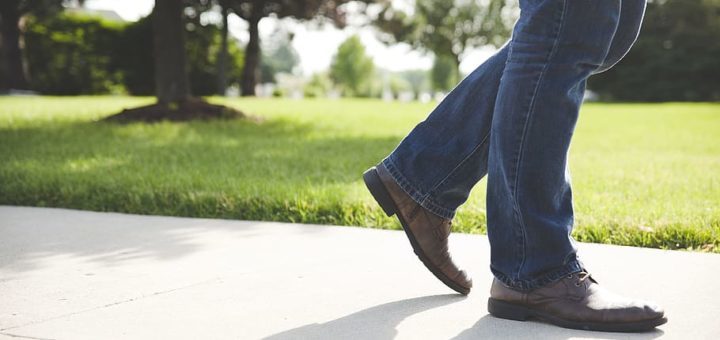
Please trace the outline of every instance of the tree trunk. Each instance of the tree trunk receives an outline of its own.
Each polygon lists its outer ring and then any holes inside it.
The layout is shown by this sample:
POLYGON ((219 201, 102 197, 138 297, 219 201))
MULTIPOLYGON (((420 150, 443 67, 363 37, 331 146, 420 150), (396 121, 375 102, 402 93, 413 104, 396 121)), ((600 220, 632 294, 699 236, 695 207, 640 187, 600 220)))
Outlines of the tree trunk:
POLYGON ((186 62, 185 39, 185 33, 183 25, 183 7, 182 0, 156 0, 152 18, 154 39, 155 69, 156 95, 160 104, 184 102, 190 97, 189 82, 186 62))
POLYGON ((460 61, 460 56, 456 54, 453 54, 454 69, 455 75, 455 79, 456 83, 459 83, 462 79, 462 77, 460 69, 461 59, 460 61))
POLYGON ((0 41, 2 45, 0 51, 0 79, 0 89, 27 89, 27 82, 24 70, 20 45, 20 33, 19 22, 21 16, 17 5, 13 5, 13 2, 9 1, 1 5, 0 20, 0 41))
POLYGON ((228 56, 228 24, 229 8, 226 6, 222 6, 222 11, 223 21, 221 33, 221 48, 218 56, 217 65, 217 90, 219 95, 223 96, 226 94, 227 84, 228 56))
MULTIPOLYGON (((241 88, 242 96, 255 96, 255 88, 260 77, 260 71, 261 53, 259 31, 259 22, 261 18, 261 13, 254 13, 248 21, 249 25, 249 32, 250 38, 246 47, 244 68, 242 73, 241 88)), ((259 9, 254 9, 255 12, 259 12, 259 9)))

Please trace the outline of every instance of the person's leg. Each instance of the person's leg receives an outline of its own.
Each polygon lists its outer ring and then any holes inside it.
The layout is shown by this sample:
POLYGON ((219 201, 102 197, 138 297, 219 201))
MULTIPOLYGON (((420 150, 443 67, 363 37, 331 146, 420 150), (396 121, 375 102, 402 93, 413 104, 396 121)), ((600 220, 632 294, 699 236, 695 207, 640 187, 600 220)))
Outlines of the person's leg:
POLYGON ((488 182, 488 233, 491 244, 491 268, 496 278, 492 284, 487 310, 494 316, 516 320, 538 318, 563 327, 607 331, 645 331, 665 323, 664 311, 654 304, 621 297, 603 289, 579 263, 570 233, 573 225, 572 197, 567 167, 567 154, 588 77, 611 66, 627 52, 637 34, 626 31, 639 28, 644 7, 633 0, 521 0, 522 17, 515 28, 507 64, 499 89, 491 133, 488 182))
POLYGON ((510 287, 521 290, 531 290, 581 270, 570 233, 573 225, 572 195, 566 166, 568 150, 588 76, 600 68, 607 56, 619 22, 621 0, 521 0, 521 16, 514 29, 508 60, 498 92, 490 142, 487 201, 488 233, 491 245, 491 269, 497 278, 510 287))
POLYGON ((487 167, 488 138, 498 85, 506 60, 508 47, 504 47, 460 83, 439 105, 426 120, 419 124, 382 163, 367 170, 362 177, 372 195, 388 216, 396 215, 406 233, 414 251, 425 266, 440 280, 452 289, 462 294, 468 294, 472 287, 472 279, 453 262, 448 249, 448 238, 455 209, 466 200, 471 189, 479 179, 485 175, 487 167))
MULTIPOLYGON (((368 170, 363 177, 373 196, 389 215, 397 214, 410 239, 415 251, 428 268, 451 288, 466 294, 472 285, 470 280, 449 258, 447 243, 450 221, 457 207, 464 202, 473 186, 488 172, 488 140, 498 87, 507 61, 509 46, 505 46, 458 85, 424 122, 420 123, 381 164, 368 170), (442 237, 436 237, 438 229, 442 237), (424 209, 415 208, 420 204, 424 209)), ((626 48, 632 43, 618 41, 614 42, 608 57, 614 55, 623 56, 625 51, 613 54, 612 49, 626 48)), ((621 24, 618 29, 632 28, 633 24, 621 24)), ((636 36, 636 31, 631 34, 622 34, 636 36)), ((637 21, 635 28, 640 27, 637 21)))
POLYGON ((451 219, 460 205, 466 201, 471 189, 487 172, 487 158, 490 129, 498 88, 507 57, 508 47, 504 46, 463 80, 457 87, 453 89, 425 120, 416 126, 411 132, 383 162, 384 165, 401 188, 423 207, 441 217, 451 219))
POLYGON ((499 90, 491 134, 487 199, 488 231, 492 249, 491 268, 496 277, 509 286, 521 290, 529 290, 546 284, 581 269, 570 233, 573 226, 572 196, 567 166, 568 151, 588 77, 612 65, 625 55, 637 36, 644 11, 644 0, 521 0, 522 15, 514 30, 508 61, 499 90))
POLYGON ((622 0, 619 23, 611 44, 608 54, 600 67, 592 73, 595 74, 607 71, 620 61, 630 50, 637 39, 642 25, 646 7, 646 0, 622 0))
MULTIPOLYGON (((490 126, 495 109, 495 102, 501 77, 504 70, 509 48, 506 44, 494 55, 477 68, 469 75, 434 109, 426 120, 417 125, 392 153, 382 163, 390 170, 393 177, 410 196, 428 210, 442 217, 452 218, 457 208, 464 203, 475 184, 487 174, 490 126)), ((645 7, 645 0, 622 1, 620 19, 605 61, 594 73, 605 71, 614 65, 628 52, 638 35, 645 7)))

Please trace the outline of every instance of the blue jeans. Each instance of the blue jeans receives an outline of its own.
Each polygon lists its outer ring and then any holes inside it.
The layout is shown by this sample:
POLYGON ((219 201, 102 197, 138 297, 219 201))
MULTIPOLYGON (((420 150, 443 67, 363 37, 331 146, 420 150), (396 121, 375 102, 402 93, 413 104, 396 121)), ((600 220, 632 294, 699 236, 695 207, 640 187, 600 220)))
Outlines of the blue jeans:
POLYGON ((637 38, 645 8, 645 0, 520 0, 521 14, 514 28, 511 41, 463 80, 423 122, 419 123, 383 162, 399 185, 419 204, 439 216, 452 219, 457 208, 466 201, 473 186, 487 174, 487 212, 488 234, 491 246, 491 270, 500 281, 518 290, 530 290, 582 270, 570 232, 573 226, 573 204, 567 165, 568 150, 589 75, 609 69, 624 56, 637 38))

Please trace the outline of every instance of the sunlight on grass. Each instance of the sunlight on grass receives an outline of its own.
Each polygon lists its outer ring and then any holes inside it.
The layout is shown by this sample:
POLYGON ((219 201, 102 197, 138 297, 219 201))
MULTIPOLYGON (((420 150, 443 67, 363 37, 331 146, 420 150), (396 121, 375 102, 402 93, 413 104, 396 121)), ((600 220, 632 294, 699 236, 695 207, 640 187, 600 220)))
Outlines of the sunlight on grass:
MULTIPOLYGON (((384 216, 364 188, 360 174, 388 154, 407 133, 432 110, 433 104, 389 103, 373 100, 211 99, 265 118, 264 122, 232 121, 115 125, 96 121, 125 108, 151 103, 152 98, 108 97, 0 97, 0 204, 48 206, 152 214, 268 220, 397 228, 397 222, 384 216)), ((589 104, 584 107, 570 154, 576 213, 576 238, 587 241, 669 248, 687 248, 720 251, 720 104, 589 104)), ((455 225, 462 232, 485 232, 485 184, 482 180, 459 213, 455 225)))

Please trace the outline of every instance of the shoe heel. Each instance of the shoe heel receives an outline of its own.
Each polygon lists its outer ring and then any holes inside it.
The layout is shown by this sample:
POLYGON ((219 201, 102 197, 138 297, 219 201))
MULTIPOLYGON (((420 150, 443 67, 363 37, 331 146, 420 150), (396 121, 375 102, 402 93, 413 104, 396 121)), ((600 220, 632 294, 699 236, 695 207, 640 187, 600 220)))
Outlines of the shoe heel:
POLYGON ((387 191, 379 176, 375 167, 372 167, 363 174, 363 178, 366 186, 374 198, 383 210, 387 216, 393 216, 396 212, 394 207, 394 203, 390 195, 387 191))
POLYGON ((513 304, 491 298, 488 298, 488 312, 492 315, 499 318, 521 321, 525 321, 532 316, 531 312, 524 308, 513 304))

